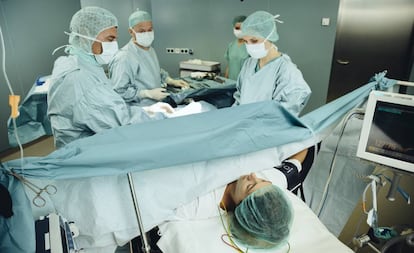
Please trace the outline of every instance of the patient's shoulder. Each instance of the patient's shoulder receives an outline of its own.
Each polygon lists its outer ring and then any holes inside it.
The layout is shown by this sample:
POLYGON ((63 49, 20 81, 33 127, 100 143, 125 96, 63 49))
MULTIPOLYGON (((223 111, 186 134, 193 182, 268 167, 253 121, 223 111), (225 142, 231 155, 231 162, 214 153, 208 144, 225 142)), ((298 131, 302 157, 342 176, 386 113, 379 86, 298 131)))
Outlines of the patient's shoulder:
POLYGON ((276 169, 272 168, 268 169, 266 169, 256 173, 257 177, 270 181, 273 184, 283 189, 287 189, 287 180, 284 174, 280 171, 276 169))

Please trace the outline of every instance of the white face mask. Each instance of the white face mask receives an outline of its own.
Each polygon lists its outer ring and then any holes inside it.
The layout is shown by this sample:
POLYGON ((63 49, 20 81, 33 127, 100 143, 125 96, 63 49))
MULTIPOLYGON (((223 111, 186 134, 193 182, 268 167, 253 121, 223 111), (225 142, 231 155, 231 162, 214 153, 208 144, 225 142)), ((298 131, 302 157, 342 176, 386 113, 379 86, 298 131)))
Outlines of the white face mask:
POLYGON ((241 32, 241 30, 239 29, 233 29, 233 31, 234 35, 238 38, 240 38, 241 32))
POLYGON ((108 64, 119 49, 117 41, 105 42, 98 40, 97 39, 74 32, 68 33, 64 32, 69 35, 73 34, 83 38, 85 38, 92 41, 100 42, 102 46, 102 53, 98 55, 91 53, 87 53, 90 55, 94 55, 95 58, 98 63, 98 64, 103 65, 108 64))
POLYGON ((265 48, 265 45, 264 40, 263 42, 255 44, 245 44, 247 52, 253 58, 258 59, 262 58, 266 56, 268 52, 268 49, 265 48))
POLYGON ((101 42, 102 46, 102 53, 98 55, 95 54, 95 58, 97 62, 101 65, 104 65, 109 63, 117 52, 119 48, 118 45, 117 41, 113 41, 111 42, 101 42))
MULTIPOLYGON (((267 36, 263 42, 254 44, 244 44, 246 45, 246 49, 248 53, 251 57, 256 59, 260 59, 264 57, 268 54, 269 49, 267 49, 265 48, 265 44, 264 42, 274 33, 275 29, 274 28, 268 36, 267 36)), ((275 46, 276 50, 278 49, 275 46)))
POLYGON ((149 32, 135 33, 136 42, 140 45, 144 47, 150 47, 154 39, 154 31, 151 31, 149 32))

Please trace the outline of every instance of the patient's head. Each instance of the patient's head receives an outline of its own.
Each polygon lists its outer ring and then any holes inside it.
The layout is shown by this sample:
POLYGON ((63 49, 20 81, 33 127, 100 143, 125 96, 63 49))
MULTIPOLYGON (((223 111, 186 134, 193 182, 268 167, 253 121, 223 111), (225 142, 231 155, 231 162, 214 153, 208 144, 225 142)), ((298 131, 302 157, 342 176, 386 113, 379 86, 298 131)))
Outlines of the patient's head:
POLYGON ((241 176, 237 181, 233 182, 233 186, 231 191, 230 194, 233 201, 236 206, 239 205, 242 200, 255 191, 263 187, 268 185, 272 185, 271 181, 264 180, 260 178, 256 177, 255 173, 252 173, 248 175, 241 176))
MULTIPOLYGON (((252 184, 243 182, 246 178, 241 177, 237 182, 240 183, 239 190, 236 185, 235 194, 233 198, 237 205, 231 218, 230 226, 230 230, 233 236, 240 242, 252 248, 269 248, 277 246, 287 241, 293 219, 293 214, 290 202, 285 195, 283 191, 269 182, 261 179, 256 178, 256 182, 252 184), (239 203, 236 202, 240 197, 241 199, 239 203), (243 193, 247 195, 242 199, 243 193)), ((255 176, 250 173, 250 177, 255 176)))

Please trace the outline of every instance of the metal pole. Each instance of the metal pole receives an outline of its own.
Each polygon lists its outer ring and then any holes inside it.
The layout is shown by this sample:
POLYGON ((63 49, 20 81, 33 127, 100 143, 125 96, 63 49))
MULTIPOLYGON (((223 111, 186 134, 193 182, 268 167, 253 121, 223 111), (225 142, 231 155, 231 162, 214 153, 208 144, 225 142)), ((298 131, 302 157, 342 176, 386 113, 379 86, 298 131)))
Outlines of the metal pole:
POLYGON ((137 199, 135 190, 134 185, 133 179, 131 174, 130 171, 127 175, 132 198, 134 206, 136 216, 140 233, 142 244, 142 250, 146 253, 150 253, 151 249, 150 245, 148 243, 145 231, 143 226, 142 219, 140 213, 137 199))
POLYGON ((389 191, 387 195, 387 199, 391 201, 394 201, 395 199, 395 195, 397 191, 400 181, 400 180, 403 175, 404 174, 394 171, 393 172, 394 176, 393 177, 389 191))

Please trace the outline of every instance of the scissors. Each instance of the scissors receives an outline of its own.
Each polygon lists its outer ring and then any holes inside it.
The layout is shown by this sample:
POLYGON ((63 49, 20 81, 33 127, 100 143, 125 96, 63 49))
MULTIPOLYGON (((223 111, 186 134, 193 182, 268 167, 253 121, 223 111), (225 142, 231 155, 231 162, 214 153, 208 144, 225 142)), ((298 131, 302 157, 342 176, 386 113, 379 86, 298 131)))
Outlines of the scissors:
POLYGON ((56 186, 49 184, 42 188, 36 185, 28 180, 22 176, 12 171, 10 173, 19 180, 27 187, 32 190, 35 194, 35 196, 32 200, 32 202, 35 206, 40 207, 44 207, 46 204, 46 199, 40 195, 44 192, 45 192, 50 195, 52 195, 56 194, 57 190, 56 186))

